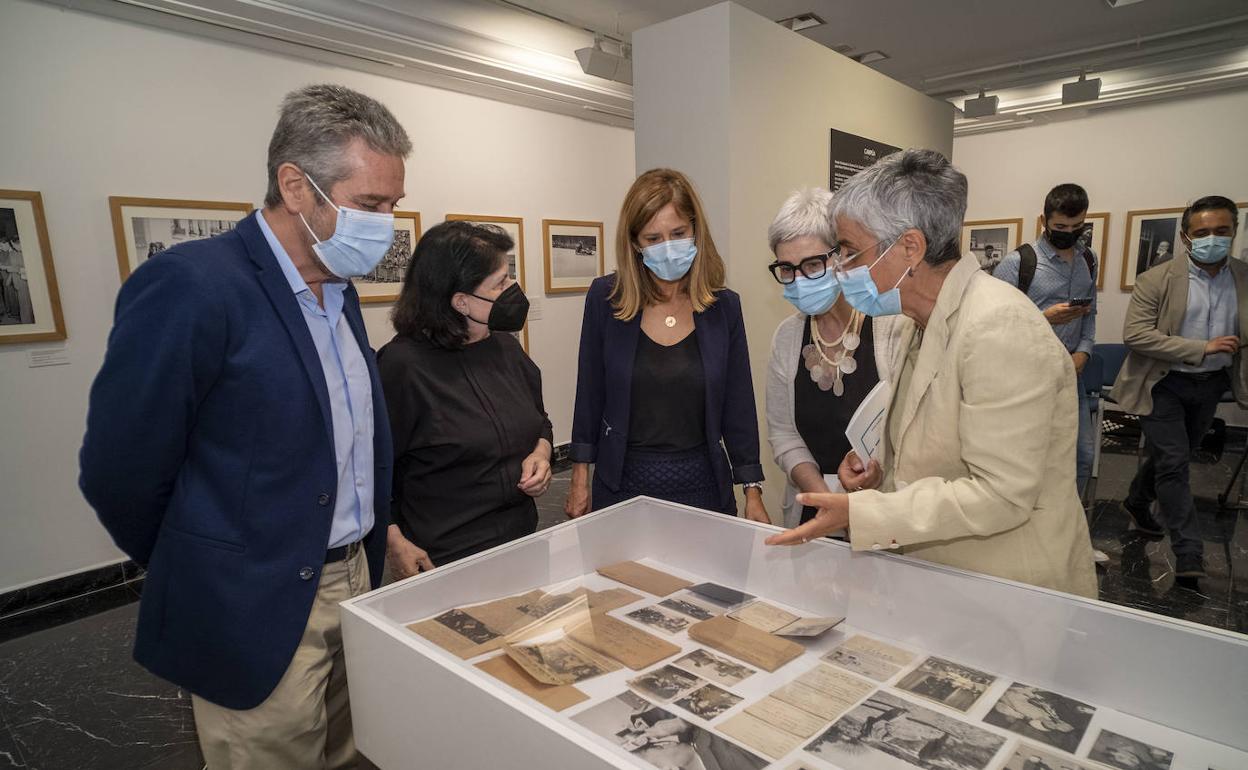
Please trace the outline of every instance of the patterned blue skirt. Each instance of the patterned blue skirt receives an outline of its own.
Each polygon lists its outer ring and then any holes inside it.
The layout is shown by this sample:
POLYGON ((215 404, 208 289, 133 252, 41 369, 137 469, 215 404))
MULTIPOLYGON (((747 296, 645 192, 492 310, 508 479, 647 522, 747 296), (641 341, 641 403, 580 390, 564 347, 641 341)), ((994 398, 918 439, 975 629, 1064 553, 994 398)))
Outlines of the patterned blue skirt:
POLYGON ((729 508, 720 508, 720 501, 725 493, 717 483, 706 446, 690 450, 672 453, 629 450, 625 457, 619 491, 612 491, 595 476, 592 485, 592 509, 597 510, 643 495, 703 509, 733 515, 737 514, 735 500, 728 489, 729 508))

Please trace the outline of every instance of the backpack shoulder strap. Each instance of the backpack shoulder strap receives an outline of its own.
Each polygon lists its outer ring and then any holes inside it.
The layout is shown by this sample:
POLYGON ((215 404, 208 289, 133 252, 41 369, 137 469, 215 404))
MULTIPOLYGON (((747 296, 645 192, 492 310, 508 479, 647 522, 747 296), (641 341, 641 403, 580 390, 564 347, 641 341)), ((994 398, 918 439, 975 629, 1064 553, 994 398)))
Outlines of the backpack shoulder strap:
POLYGON ((1037 255, 1030 243, 1020 245, 1018 251, 1020 256, 1018 274, 1017 287, 1026 295, 1034 278, 1037 266, 1037 255))
POLYGON ((1093 289, 1095 290, 1098 277, 1096 263, 1097 256, 1089 249, 1085 249, 1083 252, 1083 256, 1088 268, 1093 285, 1093 289))

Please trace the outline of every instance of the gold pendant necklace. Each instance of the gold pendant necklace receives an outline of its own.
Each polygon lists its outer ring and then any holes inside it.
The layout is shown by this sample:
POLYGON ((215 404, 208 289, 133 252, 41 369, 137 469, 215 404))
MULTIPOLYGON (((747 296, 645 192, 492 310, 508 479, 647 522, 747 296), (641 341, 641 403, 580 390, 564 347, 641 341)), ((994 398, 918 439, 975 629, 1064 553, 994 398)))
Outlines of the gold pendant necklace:
POLYGON ((673 328, 676 324, 676 318, 671 315, 667 315, 664 320, 665 326, 669 328, 673 328))

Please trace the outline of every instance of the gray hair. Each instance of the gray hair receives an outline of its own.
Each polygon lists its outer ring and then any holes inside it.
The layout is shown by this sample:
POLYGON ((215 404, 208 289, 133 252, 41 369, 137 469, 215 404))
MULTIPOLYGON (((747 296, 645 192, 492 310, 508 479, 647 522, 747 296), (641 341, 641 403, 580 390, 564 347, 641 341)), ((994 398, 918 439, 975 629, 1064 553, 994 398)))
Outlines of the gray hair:
POLYGON ((268 186, 264 203, 269 208, 282 202, 276 171, 283 163, 292 163, 309 175, 327 194, 333 185, 350 175, 351 169, 344 164, 343 150, 350 141, 359 137, 373 150, 381 154, 405 158, 411 153, 412 145, 407 133, 388 109, 372 98, 341 86, 324 84, 308 86, 287 94, 282 103, 280 116, 269 145, 267 162, 268 186))
POLYGON ((894 243, 907 229, 918 229, 927 241, 926 261, 933 265, 960 258, 961 231, 967 203, 968 184, 965 176, 940 153, 932 150, 912 149, 892 154, 850 177, 834 196, 831 208, 831 218, 844 217, 861 225, 880 242, 894 243))
POLYGON ((803 236, 815 236, 831 246, 835 244, 835 230, 829 212, 829 208, 833 194, 825 188, 805 188, 792 193, 783 204, 768 230, 769 247, 774 254, 780 243, 790 241, 803 236))

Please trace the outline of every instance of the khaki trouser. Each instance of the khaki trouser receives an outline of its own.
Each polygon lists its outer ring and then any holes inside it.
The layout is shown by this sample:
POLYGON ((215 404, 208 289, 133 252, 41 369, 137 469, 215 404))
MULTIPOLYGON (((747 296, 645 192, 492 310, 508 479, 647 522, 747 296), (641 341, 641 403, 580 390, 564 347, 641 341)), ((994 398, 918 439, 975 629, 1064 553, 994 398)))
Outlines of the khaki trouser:
POLYGON ((325 565, 304 634, 290 664, 272 694, 257 707, 247 710, 230 710, 193 695, 193 709, 199 742, 209 770, 332 770, 358 767, 361 759, 354 746, 342 637, 339 603, 369 590, 368 564, 362 548, 350 559, 325 565))

